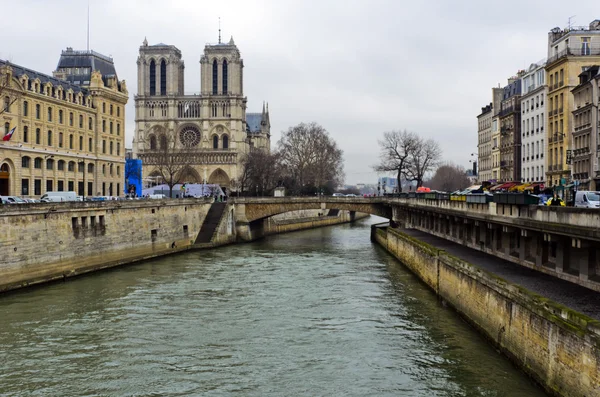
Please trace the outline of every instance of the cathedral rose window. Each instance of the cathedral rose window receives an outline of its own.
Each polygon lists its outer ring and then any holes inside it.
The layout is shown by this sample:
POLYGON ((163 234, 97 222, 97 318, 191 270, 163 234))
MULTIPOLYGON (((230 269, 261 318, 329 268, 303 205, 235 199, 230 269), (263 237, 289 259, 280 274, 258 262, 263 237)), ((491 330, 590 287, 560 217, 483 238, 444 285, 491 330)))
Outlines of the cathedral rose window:
POLYGON ((184 128, 180 133, 180 140, 182 144, 186 147, 192 147, 196 146, 200 143, 201 137, 201 133, 196 127, 190 126, 184 128))

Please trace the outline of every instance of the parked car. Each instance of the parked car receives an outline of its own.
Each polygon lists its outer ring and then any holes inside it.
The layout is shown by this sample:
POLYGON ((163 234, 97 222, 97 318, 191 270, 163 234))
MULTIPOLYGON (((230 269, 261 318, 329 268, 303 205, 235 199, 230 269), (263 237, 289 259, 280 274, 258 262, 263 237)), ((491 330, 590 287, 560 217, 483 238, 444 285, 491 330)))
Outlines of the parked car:
POLYGON ((344 194, 340 193, 333 193, 333 195, 331 196, 336 197, 344 197, 344 194))
POLYGON ((600 192, 588 191, 576 191, 574 205, 575 207, 586 208, 600 208, 600 192))
POLYGON ((4 204, 26 204, 27 202, 19 197, 15 196, 1 196, 3 205, 4 204))
POLYGON ((166 199, 167 197, 166 195, 162 194, 150 194, 149 197, 149 199, 166 199))
POLYGON ((349 193, 351 194, 346 194, 345 197, 359 197, 355 194, 349 193))

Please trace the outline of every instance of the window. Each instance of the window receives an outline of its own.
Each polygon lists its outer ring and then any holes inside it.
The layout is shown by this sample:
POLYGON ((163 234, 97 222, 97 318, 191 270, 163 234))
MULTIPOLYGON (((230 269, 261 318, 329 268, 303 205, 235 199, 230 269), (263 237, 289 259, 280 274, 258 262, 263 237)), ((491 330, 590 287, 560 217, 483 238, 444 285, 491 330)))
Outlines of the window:
POLYGON ((73 118, 73 114, 71 111, 69 114, 69 125, 72 126, 73 126, 73 122, 74 122, 73 118))
POLYGON ((104 119, 102 122, 102 132, 106 132, 106 122, 104 119))
POLYGON ((24 101, 23 106, 23 116, 28 116, 28 101, 24 101))
POLYGON ((47 180, 46 183, 46 192, 50 192, 53 191, 53 181, 51 180, 47 180))
POLYGON ((111 142, 113 141, 109 142, 109 154, 112 155, 113 153, 113 142, 111 142))
POLYGON ((113 134, 113 124, 112 120, 109 124, 109 130, 110 134, 113 134))
POLYGON ((58 144, 61 149, 63 146, 63 132, 59 132, 59 139, 58 144))
POLYGON ((85 164, 84 161, 80 161, 79 163, 78 161, 78 172, 80 173, 84 173, 85 168, 85 164))
POLYGON ((160 74, 160 82, 161 86, 160 87, 160 95, 166 95, 166 80, 167 82, 166 75, 167 73, 166 68, 166 63, 164 59, 161 61, 160 74))
POLYGON ((156 64, 154 60, 151 60, 149 68, 150 79, 150 95, 156 95, 156 64))
POLYGON ((22 157, 22 168, 30 168, 30 157, 26 156, 22 157))
POLYGON ((581 55, 590 55, 590 37, 581 37, 581 55))
POLYGON ((120 117, 120 108, 121 107, 117 106, 117 117, 120 117))
POLYGON ((5 96, 4 105, 4 111, 7 113, 11 112, 10 111, 10 98, 9 96, 5 96))
POLYGON ((150 150, 155 150, 156 148, 156 138, 153 134, 151 137, 150 135, 150 150))
POLYGON ((64 167, 65 163, 63 160, 59 160, 57 163, 57 170, 62 171, 64 171, 64 167))
POLYGON ((166 150, 167 148, 167 137, 165 135, 161 135, 160 138, 160 147, 162 150, 166 150))
POLYGON ((62 124, 63 124, 63 110, 59 110, 58 117, 59 115, 59 123, 62 124))
POLYGON ((110 110, 110 115, 113 115, 113 106, 111 103, 109 108, 110 110))
POLYGON ((119 176, 120 176, 120 166, 117 166, 116 169, 116 175, 119 176))
POLYGON ((38 157, 39 158, 35 158, 34 163, 34 168, 37 169, 41 169, 42 167, 42 158, 38 157))
POLYGON ((88 150, 89 152, 93 152, 93 140, 94 139, 90 138, 88 140, 88 150))
POLYGON ((216 149, 218 148, 218 136, 214 135, 216 136, 213 136, 213 148, 216 149))
POLYGON ((49 130, 47 134, 47 144, 48 146, 52 146, 52 131, 49 130))
POLYGON ((106 173, 106 166, 104 163, 102 166, 102 173, 105 177, 106 173))
POLYGON ((72 161, 71 160, 68 164, 68 171, 70 172, 74 172, 75 168, 75 163, 72 161))
POLYGON ((227 60, 223 60, 222 73, 222 87, 223 95, 227 95, 228 91, 228 67, 227 60))
POLYGON ((69 149, 73 149, 74 145, 73 144, 73 136, 71 133, 69 136, 69 149))
POLYGON ((21 194, 25 196, 29 195, 29 179, 22 179, 22 181, 21 186, 22 184, 21 190, 21 194))
POLYGON ((54 160, 52 159, 47 159, 46 164, 46 169, 49 170, 53 170, 54 166, 54 160))
POLYGON ((103 140, 102 143, 102 153, 105 154, 106 152, 106 140, 103 140))
POLYGON ((40 119, 41 117, 41 106, 38 104, 36 104, 36 119, 40 119))
POLYGON ((36 141, 35 143, 39 145, 41 144, 41 131, 38 127, 36 130, 36 141))
POLYGON ((25 126, 23 128, 23 141, 24 143, 28 143, 29 141, 28 132, 28 128, 29 127, 25 126))
POLYGON ((212 79, 212 83, 213 87, 212 91, 213 95, 217 95, 218 93, 218 66, 216 58, 213 62, 212 79))
POLYGON ((52 109, 53 108, 49 107, 47 109, 47 116, 48 122, 52 122, 52 109))
POLYGON ((82 151, 83 151, 83 140, 84 140, 83 136, 80 136, 79 139, 79 150, 82 151))
POLYGON ((34 182, 34 194, 37 195, 41 195, 41 180, 39 179, 35 179, 34 182))
POLYGON ((117 130, 117 135, 120 136, 120 124, 118 123, 116 124, 117 130))
POLYGON ((9 133, 10 129, 10 124, 11 123, 7 122, 5 124, 5 134, 4 134, 5 136, 9 133))
POLYGON ((83 115, 80 115, 79 118, 79 128, 83 128, 83 115))
POLYGON ((106 103, 103 102, 102 105, 102 112, 105 113, 106 113, 106 103))
POLYGON ((228 147, 228 137, 229 136, 225 135, 223 137, 223 149, 227 149, 228 147))
POLYGON ((89 116, 88 123, 88 129, 91 130, 93 129, 93 119, 90 117, 89 116))
POLYGON ((117 156, 120 156, 120 144, 118 141, 116 145, 117 156))
POLYGON ((64 181, 60 180, 57 183, 57 191, 64 191, 64 181))
POLYGON ((94 169, 94 164, 90 163, 89 163, 87 169, 88 167, 88 173, 93 173, 94 169))

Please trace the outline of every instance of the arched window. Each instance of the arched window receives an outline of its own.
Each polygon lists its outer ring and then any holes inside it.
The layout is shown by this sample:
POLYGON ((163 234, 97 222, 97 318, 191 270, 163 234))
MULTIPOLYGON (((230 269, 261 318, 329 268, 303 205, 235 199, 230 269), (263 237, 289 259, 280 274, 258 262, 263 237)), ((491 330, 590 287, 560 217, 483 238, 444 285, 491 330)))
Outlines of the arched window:
POLYGON ((34 163, 34 168, 39 169, 43 168, 42 167, 42 158, 38 157, 39 158, 35 158, 34 163))
POLYGON ((150 135, 150 150, 156 150, 156 138, 153 134, 151 137, 150 135))
POLYGON ((161 61, 160 74, 160 85, 161 83, 160 90, 160 94, 162 95, 166 95, 166 81, 167 81, 166 77, 167 73, 166 68, 166 63, 164 59, 161 61))
POLYGON ((75 170, 75 162, 71 161, 68 164, 68 171, 70 172, 74 172, 75 170))
POLYGON ((54 160, 52 159, 47 159, 46 164, 46 169, 49 170, 53 170, 54 166, 54 160))
POLYGON ((57 163, 57 169, 60 171, 64 171, 64 168, 65 164, 64 160, 59 160, 57 163))
POLYGON ((30 168, 30 157, 26 156, 25 155, 22 159, 22 168, 30 168))
POLYGON ((212 75, 213 73, 212 79, 213 89, 212 91, 213 95, 217 95, 218 93, 218 66, 216 58, 213 62, 213 66, 212 75))
POLYGON ((228 147, 229 142, 228 141, 228 136, 226 135, 224 135, 222 139, 223 139, 223 149, 227 149, 228 147))
POLYGON ((156 64, 154 60, 153 59, 150 63, 149 71, 150 75, 150 95, 156 95, 156 64))
POLYGON ((228 91, 228 67, 227 60, 223 60, 222 73, 222 85, 223 95, 227 95, 228 91))
POLYGON ((213 148, 216 149, 218 148, 218 137, 219 136, 215 135, 213 137, 213 148))
POLYGON ((167 137, 165 135, 161 135, 160 140, 160 147, 162 150, 166 150, 167 148, 167 137))
POLYGON ((88 169, 88 173, 93 173, 94 171, 94 166, 91 162, 90 165, 89 163, 87 167, 88 169))

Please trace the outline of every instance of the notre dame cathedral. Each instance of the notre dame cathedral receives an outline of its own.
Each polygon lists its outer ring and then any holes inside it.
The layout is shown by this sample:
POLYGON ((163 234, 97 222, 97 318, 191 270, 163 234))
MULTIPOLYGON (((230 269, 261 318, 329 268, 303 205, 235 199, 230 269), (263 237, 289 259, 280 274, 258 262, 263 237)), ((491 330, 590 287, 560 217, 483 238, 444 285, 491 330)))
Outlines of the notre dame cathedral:
POLYGON ((149 45, 146 38, 139 50, 138 64, 138 92, 135 98, 135 134, 133 144, 134 156, 142 160, 144 178, 159 176, 156 153, 168 146, 174 148, 185 165, 181 182, 218 184, 230 190, 235 190, 235 182, 242 170, 242 156, 252 148, 270 149, 270 126, 268 106, 263 106, 262 113, 246 113, 247 100, 243 91, 243 61, 232 37, 228 43, 206 44, 200 62, 201 92, 196 94, 184 94, 184 64, 180 50, 172 45, 163 44, 149 45))

